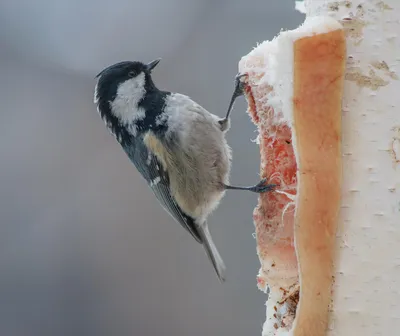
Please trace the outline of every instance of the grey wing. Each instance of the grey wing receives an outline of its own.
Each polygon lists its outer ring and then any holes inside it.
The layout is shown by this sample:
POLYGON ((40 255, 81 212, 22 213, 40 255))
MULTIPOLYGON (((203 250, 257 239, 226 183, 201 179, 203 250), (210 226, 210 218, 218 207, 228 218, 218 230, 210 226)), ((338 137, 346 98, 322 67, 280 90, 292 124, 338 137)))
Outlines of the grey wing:
POLYGON ((164 168, 155 155, 150 152, 144 143, 142 137, 137 137, 132 145, 124 149, 127 154, 138 170, 147 182, 164 209, 194 237, 197 242, 202 243, 201 237, 199 233, 197 225, 192 218, 184 213, 174 199, 170 192, 168 171, 167 173, 164 168))

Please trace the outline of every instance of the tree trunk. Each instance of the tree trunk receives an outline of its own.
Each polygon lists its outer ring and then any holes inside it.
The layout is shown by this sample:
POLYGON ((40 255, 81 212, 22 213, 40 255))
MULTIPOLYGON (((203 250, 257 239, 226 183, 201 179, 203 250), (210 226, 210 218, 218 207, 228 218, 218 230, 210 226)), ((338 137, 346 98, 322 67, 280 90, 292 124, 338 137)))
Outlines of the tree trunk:
POLYGON ((246 91, 250 115, 260 131, 261 173, 282 188, 281 192, 262 195, 253 217, 256 225, 257 249, 261 264, 258 283, 260 289, 271 289, 263 335, 352 336, 398 335, 400 328, 400 197, 400 84, 398 75, 400 56, 400 0, 369 0, 347 1, 305 0, 304 5, 308 20, 301 29, 286 34, 280 39, 261 44, 239 62, 239 71, 248 74, 246 91), (334 168, 332 174, 317 174, 320 167, 334 167, 323 157, 338 158, 340 145, 332 152, 333 146, 325 141, 336 125, 342 143, 341 156, 342 176, 341 192, 337 190, 338 182, 323 190, 323 181, 336 181, 340 170, 334 168), (322 30, 336 25, 326 16, 330 16, 343 24, 346 37, 346 53, 343 47, 344 39, 343 30, 328 29, 333 34, 323 43, 323 36, 315 37, 322 30), (301 54, 301 46, 311 39, 297 40, 306 31, 311 32, 316 45, 305 47, 307 63, 295 58, 301 54), (343 76, 343 55, 348 56, 344 78, 343 99, 333 85, 343 76), (340 203, 339 221, 324 210, 339 208, 340 203), (279 120, 282 110, 284 115, 303 116, 299 119, 279 120), (314 178, 315 191, 304 187, 310 177, 314 178), (303 162, 306 155, 315 160, 312 169, 303 162), (313 214, 330 218, 330 224, 312 218, 313 214), (327 119, 338 120, 342 100, 342 123, 328 123, 327 119), (285 215, 289 205, 296 206, 296 213, 285 215), (332 272, 332 258, 334 264, 332 300, 330 295, 332 272), (316 128, 317 115, 326 121, 316 128), (282 142, 292 137, 287 126, 293 127, 293 141, 282 142), (286 187, 294 188, 294 194, 282 192, 286 187), (330 54, 332 59, 330 65, 322 64, 330 54), (321 137, 315 140, 312 134, 322 133, 321 137), (327 195, 337 202, 324 201, 327 195), (331 97, 337 99, 330 106, 328 102, 331 97), (342 63, 334 61, 336 53, 342 63), (326 308, 330 303, 329 320, 326 308), (304 139, 313 140, 305 146, 304 139), (337 228, 335 249, 334 244, 336 224, 337 228), (307 82, 315 84, 305 88, 307 82), (299 113, 306 109, 307 115, 299 113), (303 121, 312 115, 311 120, 303 121), (299 155, 296 159, 293 150, 299 155), (323 257, 324 250, 329 252, 323 257))
POLYGON ((343 125, 343 187, 341 211, 337 236, 337 250, 333 300, 330 325, 328 335, 350 336, 355 335, 387 335, 398 334, 400 329, 400 126, 400 84, 399 80, 400 42, 400 0, 341 1, 305 0, 306 16, 329 15, 342 22, 346 30, 347 42, 347 68, 345 78, 342 121, 343 125))

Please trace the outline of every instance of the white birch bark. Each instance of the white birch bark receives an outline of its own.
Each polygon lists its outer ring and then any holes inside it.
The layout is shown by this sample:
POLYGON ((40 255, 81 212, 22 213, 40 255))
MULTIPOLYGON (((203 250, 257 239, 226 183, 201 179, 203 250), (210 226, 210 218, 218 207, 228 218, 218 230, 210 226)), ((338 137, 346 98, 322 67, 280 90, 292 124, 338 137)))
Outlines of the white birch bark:
POLYGON ((306 16, 321 15, 329 15, 342 22, 347 32, 348 63, 346 72, 343 105, 343 189, 341 213, 337 238, 337 256, 331 321, 328 335, 337 336, 400 335, 400 80, 400 0, 329 1, 323 0, 305 0, 306 16))

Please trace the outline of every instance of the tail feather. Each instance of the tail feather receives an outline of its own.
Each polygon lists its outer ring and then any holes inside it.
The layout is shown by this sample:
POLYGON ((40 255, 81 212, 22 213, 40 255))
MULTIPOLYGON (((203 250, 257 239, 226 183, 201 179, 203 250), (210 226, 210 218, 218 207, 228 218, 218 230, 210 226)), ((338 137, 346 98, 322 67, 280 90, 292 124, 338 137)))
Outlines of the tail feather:
POLYGON ((213 241, 207 225, 202 224, 198 231, 201 238, 202 243, 207 255, 211 262, 220 281, 223 282, 225 281, 225 274, 226 268, 224 263, 213 241))

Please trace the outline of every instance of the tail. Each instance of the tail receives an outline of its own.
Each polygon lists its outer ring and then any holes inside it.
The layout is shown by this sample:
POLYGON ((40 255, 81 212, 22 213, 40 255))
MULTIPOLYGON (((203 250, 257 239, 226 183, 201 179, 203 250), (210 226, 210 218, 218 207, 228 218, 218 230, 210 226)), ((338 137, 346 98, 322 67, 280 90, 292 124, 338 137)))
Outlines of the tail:
POLYGON ((224 263, 213 241, 207 225, 206 223, 201 225, 198 230, 202 243, 207 255, 212 263, 216 273, 220 281, 223 282, 225 281, 225 274, 226 268, 224 263))

